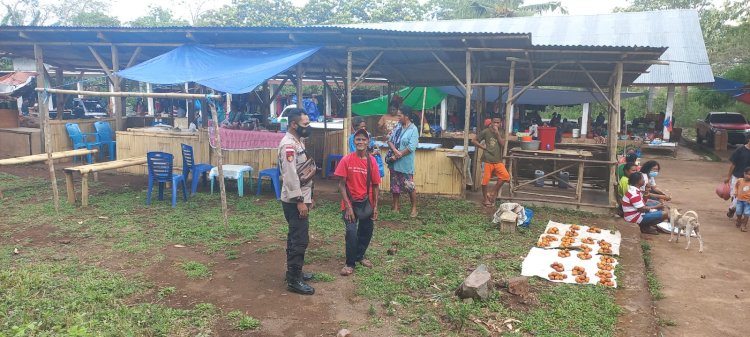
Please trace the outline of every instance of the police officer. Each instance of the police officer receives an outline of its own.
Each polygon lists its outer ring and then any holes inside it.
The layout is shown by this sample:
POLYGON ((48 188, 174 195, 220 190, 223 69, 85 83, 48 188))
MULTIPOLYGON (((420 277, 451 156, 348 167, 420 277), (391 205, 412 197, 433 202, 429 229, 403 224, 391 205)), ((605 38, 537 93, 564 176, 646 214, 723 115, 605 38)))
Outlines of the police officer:
POLYGON ((304 109, 290 109, 288 113, 288 131, 279 144, 278 155, 278 160, 283 182, 281 193, 281 198, 284 215, 288 223, 287 252, 287 270, 286 275, 287 287, 289 291, 305 295, 314 295, 314 288, 304 282, 312 278, 312 274, 302 273, 305 252, 309 241, 308 231, 309 225, 308 218, 309 210, 312 205, 312 193, 313 183, 312 179, 306 182, 301 181, 300 175, 303 165, 309 160, 301 139, 310 136, 310 121, 304 109))

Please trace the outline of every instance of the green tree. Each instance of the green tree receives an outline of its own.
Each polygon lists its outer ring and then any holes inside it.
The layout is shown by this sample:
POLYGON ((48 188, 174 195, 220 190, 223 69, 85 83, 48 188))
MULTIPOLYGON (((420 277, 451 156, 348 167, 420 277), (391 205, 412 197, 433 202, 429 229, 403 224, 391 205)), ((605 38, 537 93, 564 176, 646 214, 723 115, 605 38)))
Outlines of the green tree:
POLYGON ((111 16, 99 11, 93 12, 82 12, 76 14, 66 21, 64 25, 69 26, 81 26, 104 27, 116 27, 121 25, 121 24, 118 18, 111 16))
POLYGON ((40 5, 38 0, 0 0, 0 5, 3 9, 0 25, 10 25, 15 26, 24 25, 28 25, 32 26, 37 25, 41 25, 46 21, 48 14, 40 5))
POLYGON ((524 0, 431 0, 428 4, 428 8, 431 8, 430 17, 437 19, 459 19, 482 18, 490 18, 530 16, 557 11, 562 14, 568 14, 567 9, 563 7, 560 1, 552 1, 536 4, 524 5, 524 0))
POLYGON ((206 11, 195 24, 202 26, 296 26, 301 25, 300 18, 300 9, 296 7, 288 0, 232 0, 232 4, 223 6, 218 9, 206 11))
POLYGON ((420 20, 425 18, 426 8, 419 4, 418 0, 376 0, 372 1, 364 0, 354 0, 350 1, 336 0, 310 0, 303 8, 301 12, 305 14, 301 18, 305 24, 334 24, 376 22, 409 21, 420 20))
POLYGON ((187 26, 189 25, 188 21, 175 17, 171 10, 160 6, 149 6, 147 15, 139 17, 128 23, 129 26, 134 27, 154 27, 177 26, 187 26))

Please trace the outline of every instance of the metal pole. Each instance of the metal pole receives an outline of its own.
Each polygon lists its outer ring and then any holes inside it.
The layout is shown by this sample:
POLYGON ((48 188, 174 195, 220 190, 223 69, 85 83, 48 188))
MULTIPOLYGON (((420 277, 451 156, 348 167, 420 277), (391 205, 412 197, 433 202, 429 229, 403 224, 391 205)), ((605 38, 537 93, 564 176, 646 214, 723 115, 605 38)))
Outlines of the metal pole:
POLYGON ((466 53, 466 70, 465 96, 464 137, 463 141, 464 163, 463 165, 464 169, 463 186, 461 189, 461 198, 465 197, 466 193, 466 189, 465 187, 470 170, 469 159, 469 137, 471 113, 471 96, 472 86, 471 51, 467 50, 466 53))

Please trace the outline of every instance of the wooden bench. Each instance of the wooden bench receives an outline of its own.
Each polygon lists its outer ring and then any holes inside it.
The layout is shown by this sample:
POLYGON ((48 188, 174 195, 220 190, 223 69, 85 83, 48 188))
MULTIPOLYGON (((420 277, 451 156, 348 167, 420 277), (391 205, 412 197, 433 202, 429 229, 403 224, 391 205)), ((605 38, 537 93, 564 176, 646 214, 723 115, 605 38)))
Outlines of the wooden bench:
POLYGON ((73 176, 74 171, 80 173, 82 177, 81 200, 82 206, 88 206, 88 177, 89 173, 93 173, 127 167, 146 164, 147 160, 146 156, 141 156, 94 164, 65 168, 67 196, 68 202, 74 206, 76 199, 73 176))
MULTIPOLYGON (((0 159, 0 166, 9 165, 30 164, 28 163, 42 162, 47 161, 48 157, 47 153, 42 153, 44 154, 39 154, 19 157, 4 159, 0 159)), ((52 159, 59 159, 72 157, 81 156, 98 153, 98 149, 76 149, 78 150, 73 150, 57 152, 52 152, 52 159)))

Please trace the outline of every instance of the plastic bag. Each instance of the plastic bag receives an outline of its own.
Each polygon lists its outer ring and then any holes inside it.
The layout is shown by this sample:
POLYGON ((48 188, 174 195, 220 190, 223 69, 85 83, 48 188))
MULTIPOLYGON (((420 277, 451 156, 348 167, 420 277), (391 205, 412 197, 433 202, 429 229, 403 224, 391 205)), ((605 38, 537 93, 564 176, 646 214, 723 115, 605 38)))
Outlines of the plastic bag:
POLYGON ((715 192, 719 197, 725 200, 729 200, 730 196, 730 187, 729 183, 722 182, 716 187, 715 192))

